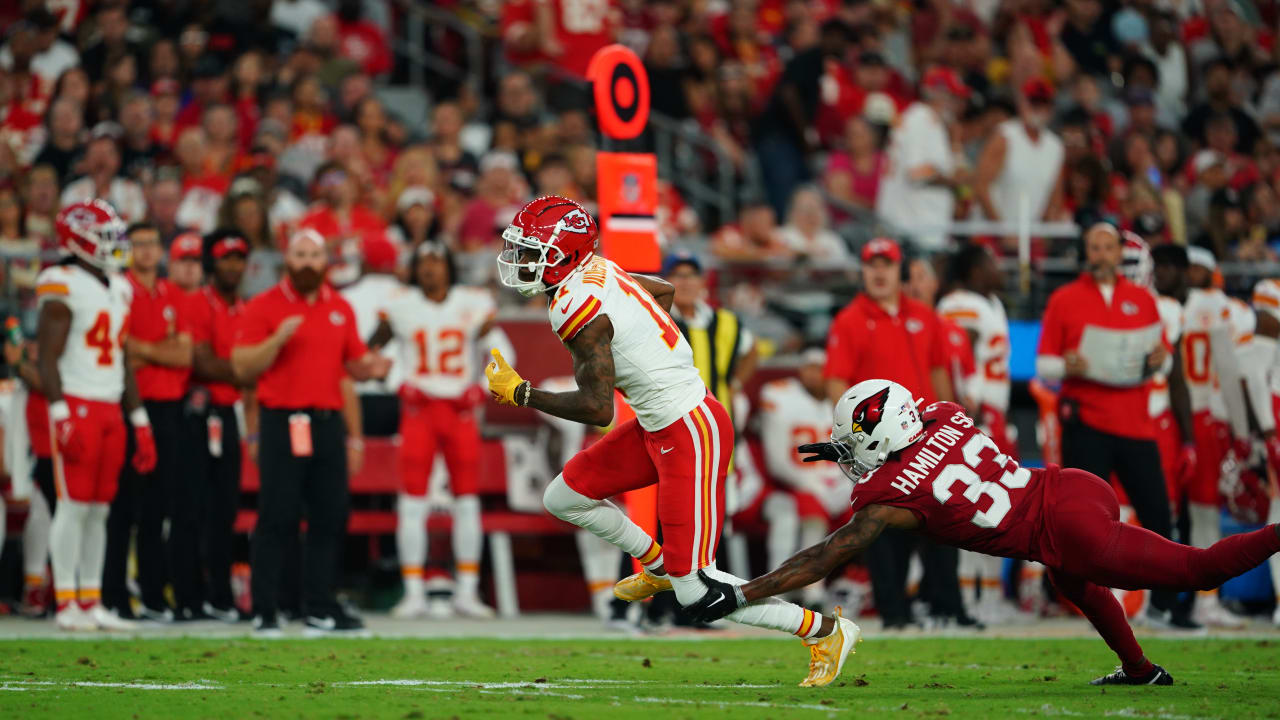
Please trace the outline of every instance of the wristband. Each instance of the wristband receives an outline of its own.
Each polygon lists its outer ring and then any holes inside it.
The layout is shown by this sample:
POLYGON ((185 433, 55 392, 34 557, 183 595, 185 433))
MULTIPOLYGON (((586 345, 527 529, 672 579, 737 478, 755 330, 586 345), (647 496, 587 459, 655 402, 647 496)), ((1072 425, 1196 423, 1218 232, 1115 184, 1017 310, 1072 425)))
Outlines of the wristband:
POLYGON ((70 418, 70 410, 66 400, 58 400, 49 405, 48 413, 51 421, 56 423, 70 418))
POLYGON ((347 446, 356 449, 363 450, 364 446, 364 442, 363 438, 357 437, 349 437, 347 440, 347 446))
POLYGON ((738 608, 739 607, 743 607, 747 605, 743 591, 741 585, 734 585, 734 592, 738 608))
POLYGON ((129 418, 131 425, 135 428, 150 426, 149 418, 145 408, 141 406, 130 412, 129 418))

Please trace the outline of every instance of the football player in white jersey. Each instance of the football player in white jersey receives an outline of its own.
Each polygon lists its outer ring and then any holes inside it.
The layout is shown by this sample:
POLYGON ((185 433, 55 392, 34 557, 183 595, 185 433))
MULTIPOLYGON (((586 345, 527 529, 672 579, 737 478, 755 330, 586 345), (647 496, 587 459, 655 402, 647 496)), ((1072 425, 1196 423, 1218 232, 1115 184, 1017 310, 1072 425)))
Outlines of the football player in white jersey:
MULTIPOLYGON (((694 603, 707 591, 698 570, 728 582, 743 582, 715 568, 714 562, 724 511, 724 489, 734 434, 726 411, 706 389, 693 363, 693 352, 669 314, 674 288, 661 279, 627 273, 609 259, 596 255, 598 223, 577 202, 550 195, 525 204, 503 233, 504 246, 497 260, 501 282, 526 296, 547 295, 551 325, 572 354, 577 390, 555 393, 533 388, 497 352, 486 370, 491 394, 498 403, 536 409, 551 415, 600 426, 612 421, 615 385, 626 397, 636 415, 575 456, 544 492, 544 506, 555 516, 597 534, 637 559, 645 569, 619 582, 614 591, 623 600, 638 600, 671 588, 682 606, 694 603), (659 490, 658 516, 663 528, 665 548, 632 521, 608 498, 657 483, 659 490)), ((861 635, 858 626, 836 613, 828 618, 775 598, 766 603, 751 604, 727 616, 733 621, 797 634, 811 650, 810 671, 802 686, 826 685, 833 680, 861 635)))
MULTIPOLYGON (((1149 400, 1149 411, 1156 424, 1156 439, 1169 496, 1176 510, 1180 509, 1180 501, 1194 480, 1197 470, 1197 453, 1187 379, 1183 367, 1184 355, 1182 351, 1183 321, 1183 306, 1179 298, 1185 299, 1188 291, 1187 282, 1188 259, 1185 247, 1170 244, 1159 246, 1151 251, 1151 285, 1157 297, 1157 307, 1166 338, 1172 349, 1172 365, 1168 375, 1157 371, 1153 376, 1149 400)), ((1136 282, 1143 278, 1130 278, 1136 282)))
MULTIPOLYGON (((766 466, 770 475, 792 492, 799 517, 799 545, 792 548, 807 547, 818 542, 832 530, 847 521, 849 513, 849 487, 842 474, 815 463, 805 463, 795 447, 813 442, 809 439, 829 437, 832 405, 827 395, 823 372, 826 362, 825 349, 811 348, 805 352, 797 376, 772 381, 761 388, 761 436, 766 466)), ((811 608, 821 603, 825 596, 825 583, 820 581, 803 588, 802 603, 811 608)))
POLYGON ((116 492, 118 475, 126 458, 126 428, 120 403, 128 411, 137 444, 132 463, 141 474, 151 471, 156 461, 156 448, 147 413, 140 403, 133 372, 122 344, 132 297, 130 284, 118 273, 129 257, 124 223, 106 201, 94 200, 71 204, 56 217, 56 230, 64 261, 41 272, 37 284, 39 311, 37 336, 41 385, 49 404, 55 481, 59 497, 50 532, 50 548, 57 606, 56 625, 63 629, 129 629, 133 625, 105 609, 100 602, 108 508, 116 492))
MULTIPOLYGON (((984 245, 971 243, 959 250, 949 261, 948 272, 951 290, 938 302, 938 313, 966 331, 973 352, 975 371, 968 379, 966 395, 972 398, 981 429, 995 441, 1001 452, 1014 458, 1018 457, 1016 440, 1007 419, 1011 387, 1009 373, 1010 346, 1008 321, 1004 307, 997 294, 1003 285, 1003 277, 990 250, 984 245)), ((1004 601, 1002 585, 1003 558, 961 550, 957 573, 964 594, 979 593, 973 615, 984 622, 997 623, 1007 621, 1015 610, 1004 601)))
MULTIPOLYGON (((1250 393, 1250 403, 1260 425, 1264 422, 1262 415, 1271 414, 1271 430, 1263 432, 1268 462, 1274 473, 1280 476, 1280 439, 1277 435, 1276 427, 1280 422, 1280 336, 1280 279, 1271 278, 1258 281, 1253 290, 1252 305, 1256 313, 1255 348, 1259 364, 1264 366, 1268 375, 1269 401, 1259 401, 1256 391, 1250 393)), ((1276 590, 1277 604, 1272 620, 1275 625, 1280 626, 1280 559, 1273 558, 1269 562, 1273 586, 1276 590)), ((1273 497, 1269 507, 1267 522, 1280 522, 1280 498, 1273 497)))
MULTIPOLYGON (((1221 538, 1219 481, 1221 476, 1221 464, 1231 446, 1232 441, 1219 391, 1214 357, 1222 352, 1213 348, 1216 343, 1232 343, 1231 309, 1226 295, 1212 284, 1217 261, 1205 247, 1187 247, 1189 266, 1187 272, 1188 288, 1183 304, 1182 364, 1188 390, 1196 450, 1196 469, 1194 478, 1185 492, 1190 524, 1190 545, 1201 548, 1209 547, 1221 538)), ((1223 609, 1213 591, 1200 591, 1196 605, 1196 619, 1201 622, 1222 626, 1239 626, 1242 620, 1223 609)))
POLYGON ((422 569, 427 556, 428 483, 437 449, 443 454, 453 497, 453 544, 457 571, 454 607, 462 615, 490 618, 494 613, 478 596, 480 554, 483 540, 478 492, 481 443, 475 411, 483 397, 476 385, 479 376, 477 340, 490 331, 497 306, 487 289, 455 285, 456 269, 444 245, 425 241, 416 248, 411 273, 411 285, 394 292, 368 345, 377 349, 393 339, 398 341, 403 378, 399 391, 401 403, 400 432, 402 439, 400 458, 402 490, 397 506, 397 544, 405 590, 403 599, 393 610, 394 617, 422 617, 428 613, 422 569))

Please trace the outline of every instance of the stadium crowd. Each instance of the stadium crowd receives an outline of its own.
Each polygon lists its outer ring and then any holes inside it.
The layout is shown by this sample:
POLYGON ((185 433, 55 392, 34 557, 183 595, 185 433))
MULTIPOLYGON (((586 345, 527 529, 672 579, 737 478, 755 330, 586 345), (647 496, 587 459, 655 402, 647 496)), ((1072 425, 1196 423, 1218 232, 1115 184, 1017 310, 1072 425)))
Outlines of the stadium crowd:
MULTIPOLYGON (((1016 254, 1018 223, 1071 222, 1083 230, 1103 221, 1127 233, 1135 264, 1151 263, 1137 245, 1200 249, 1165 265, 1217 270, 1217 262, 1275 263, 1280 243, 1280 4, 1263 0, 930 0, 912 3, 859 0, 581 0, 445 1, 434 5, 464 28, 434 24, 412 37, 412 4, 380 0, 172 3, 26 0, 0 10, 0 268, 10 329, 4 359, 28 403, 26 432, 7 432, 6 467, 29 435, 46 493, 30 497, 22 609, 37 616, 57 604, 45 569, 55 474, 34 370, 41 270, 62 260, 55 217, 80 201, 105 200, 128 226, 134 250, 135 313, 151 317, 130 327, 128 345, 160 448, 156 470, 126 465, 107 526, 102 601, 118 618, 237 620, 230 575, 239 463, 220 461, 227 441, 260 462, 258 414, 234 333, 218 323, 293 282, 299 267, 316 267, 350 305, 357 343, 392 359, 391 367, 333 386, 332 402, 277 405, 328 410, 351 474, 360 472, 364 435, 414 434, 416 448, 439 446, 454 496, 455 611, 482 616, 492 612, 480 596, 481 505, 476 496, 480 353, 511 342, 492 321, 498 309, 523 310, 516 294, 497 291, 494 259, 511 216, 530 198, 554 193, 595 208, 597 134, 583 74, 595 50, 621 41, 644 59, 656 112, 705 140, 698 165, 707 180, 729 159, 734 215, 685 202, 686 178, 663 177, 656 214, 680 330, 735 349, 698 358, 705 379, 755 441, 739 443, 739 469, 738 525, 764 533, 770 566, 821 535, 848 509, 840 475, 800 467, 789 446, 823 436, 831 399, 856 380, 914 370, 902 383, 926 399, 964 399, 1009 454, 1040 452, 1027 431, 1019 444, 1009 420, 1008 337, 997 258, 1016 254), (829 306, 816 314, 788 312, 777 302, 792 280, 817 268, 838 276, 829 306), (432 72, 418 88, 407 46, 426 48, 475 82, 432 72), (186 459, 198 455, 226 493, 182 494, 186 459), (791 352, 799 357, 797 378, 751 382, 762 359, 791 352), (880 321, 902 330, 870 355, 857 328, 880 321), (447 319, 462 329, 397 320, 396 309, 447 319), (999 223, 984 234, 951 232, 965 219, 999 223), (429 358, 424 331, 458 344, 429 358), (137 558, 137 591, 125 583, 131 536, 137 558), (469 66, 468 36, 483 43, 482 67, 469 66), (988 332, 1005 343, 995 354, 973 342, 988 332), (465 382, 413 381, 417 374, 455 375, 465 382), (416 285, 423 305, 397 300, 416 285), (292 260, 314 244, 322 259, 292 260)), ((924 547, 924 596, 938 621, 998 621, 1010 612, 992 597, 999 568, 951 549, 924 547)), ((432 452, 402 463, 420 478, 398 501, 396 537, 406 595, 397 610, 408 618, 429 613, 423 574, 432 452)), ((907 541, 888 537, 868 559, 876 605, 889 625, 907 625, 907 541)), ((285 611, 301 610, 297 533, 274 524, 268 563, 285 611)), ((595 608, 605 618, 619 554, 579 541, 595 608)), ((1032 237, 1031 258, 1085 259, 1079 237, 1032 237)), ((243 343, 288 343, 278 318, 243 343)), ((1251 292, 1256 276, 1226 278, 1228 292, 1251 292)), ((866 572, 854 571, 844 585, 866 596, 866 572)), ((323 499, 306 501, 313 528, 323 499)), ((822 603, 823 589, 806 591, 806 604, 822 603)), ((330 617, 359 624, 335 604, 330 617)), ((1235 622, 1216 609, 1203 620, 1235 622)), ((324 587, 305 594, 330 603, 324 587)))

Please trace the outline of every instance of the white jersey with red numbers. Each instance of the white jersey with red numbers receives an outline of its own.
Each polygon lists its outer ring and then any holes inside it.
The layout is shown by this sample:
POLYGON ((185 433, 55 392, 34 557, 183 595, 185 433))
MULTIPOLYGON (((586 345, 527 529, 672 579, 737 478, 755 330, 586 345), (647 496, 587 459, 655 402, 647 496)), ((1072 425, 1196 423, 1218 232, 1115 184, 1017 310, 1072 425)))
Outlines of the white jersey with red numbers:
POLYGON ((831 431, 832 403, 826 398, 815 398, 797 378, 785 378, 768 383, 761 388, 761 436, 766 466, 771 477, 795 490, 808 493, 819 501, 829 515, 838 516, 847 509, 850 491, 849 482, 834 463, 805 463, 795 448, 799 445, 826 441, 831 431))
POLYGON ((1010 345, 1008 320, 1002 302, 995 296, 985 297, 969 290, 959 289, 947 294, 938 304, 938 312, 966 330, 977 333, 974 349, 975 371, 969 389, 971 396, 979 403, 1004 413, 1008 410, 1011 387, 1009 373, 1010 345))
POLYGON ((49 267, 41 272, 37 281, 37 295, 40 303, 55 301, 64 303, 71 312, 70 326, 64 349, 58 362, 63 394, 77 398, 105 402, 120 402, 124 389, 123 338, 126 330, 132 297, 132 287, 120 273, 109 273, 106 285, 90 272, 73 263, 49 267))
POLYGON ((449 399, 460 398, 468 388, 477 382, 479 371, 479 356, 475 347, 479 332, 497 311, 493 296, 485 289, 462 286, 453 286, 441 302, 430 300, 416 285, 401 289, 392 295, 384 312, 394 336, 399 339, 402 383, 432 397, 449 399))
MULTIPOLYGON (((1280 321, 1280 279, 1271 278, 1259 281, 1254 287, 1252 299, 1252 304, 1255 311, 1260 314, 1265 313, 1280 321)), ((1280 347, 1271 359, 1268 370, 1270 389, 1273 395, 1280 395, 1280 347)))
MULTIPOLYGON (((1182 317, 1183 309, 1180 303, 1172 297, 1160 295, 1157 299, 1157 306, 1166 340, 1171 346, 1176 345, 1182 333, 1182 317)), ((1168 377, 1163 373, 1155 373, 1152 378, 1151 389, 1149 395, 1149 410, 1152 418, 1158 418, 1170 409, 1168 377)))
POLYGON ((1183 368, 1187 382, 1192 413, 1209 410, 1215 393, 1216 379, 1212 361, 1211 336, 1217 328, 1228 326, 1231 317, 1226 295, 1221 290, 1192 288, 1189 292, 1183 310, 1183 333, 1182 338, 1183 368))
POLYGON ((660 430, 693 410, 706 395, 706 388, 694 365, 692 349, 671 317, 646 290, 627 273, 610 260, 596 255, 565 280, 553 294, 548 309, 551 326, 566 344, 597 317, 608 316, 613 328, 611 344, 616 385, 636 414, 640 426, 647 431, 660 430))

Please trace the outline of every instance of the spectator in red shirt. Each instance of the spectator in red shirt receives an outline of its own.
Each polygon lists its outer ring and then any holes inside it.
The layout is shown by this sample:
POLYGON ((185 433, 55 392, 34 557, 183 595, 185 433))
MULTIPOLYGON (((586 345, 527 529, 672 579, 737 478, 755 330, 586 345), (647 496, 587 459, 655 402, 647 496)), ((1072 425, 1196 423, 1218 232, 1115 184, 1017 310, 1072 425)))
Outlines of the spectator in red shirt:
POLYGON ((527 192, 517 173, 517 160, 513 154, 494 150, 483 157, 480 163, 480 177, 476 186, 476 194, 464 208, 457 233, 459 250, 466 252, 493 247, 499 242, 499 231, 507 225, 514 216, 518 204, 527 192))
POLYGON ((353 178, 341 164, 328 161, 317 170, 314 183, 314 194, 317 200, 310 210, 298 220, 297 227, 313 229, 319 233, 331 247, 342 240, 363 238, 366 234, 385 234, 386 224, 377 213, 357 201, 358 189, 353 178))
POLYGON ((313 75, 304 75, 294 82, 291 91, 293 102, 293 112, 291 120, 290 143, 304 136, 312 134, 328 135, 336 125, 337 120, 330 111, 325 91, 319 80, 313 75))
POLYGON ((210 105, 227 101, 229 86, 228 79, 222 63, 214 54, 204 54, 197 60, 193 69, 191 82, 192 98, 178 113, 175 120, 174 136, 179 136, 185 128, 200 125, 205 111, 210 105))
POLYGON ((585 78, 588 64, 596 51, 614 41, 617 22, 616 0, 598 0, 594 2, 574 2, 570 0, 534 0, 534 22, 540 43, 541 54, 554 62, 560 71, 579 78, 585 78))
MULTIPOLYGON (((1036 365, 1038 375, 1046 381, 1063 383, 1059 395, 1063 464, 1109 479, 1113 473, 1124 489, 1143 527, 1168 538, 1171 530, 1170 505, 1148 403, 1151 375, 1162 368, 1168 373, 1170 356, 1163 341, 1156 342, 1144 359, 1145 371, 1138 383, 1117 385, 1101 383, 1090 376, 1090 364, 1101 360, 1083 355, 1080 347, 1087 328, 1133 331, 1161 324, 1153 293, 1129 281, 1118 270, 1124 254, 1119 230, 1107 223, 1097 223, 1086 231, 1083 242, 1086 271, 1050 296, 1044 315, 1036 365)), ((1154 623, 1190 630, 1198 627, 1178 604, 1174 592, 1154 591, 1147 614, 1154 623)))
POLYGON ((341 0, 338 5, 336 16, 338 23, 338 51, 339 55, 360 65, 364 72, 375 76, 387 73, 392 69, 392 60, 389 42, 381 28, 372 22, 363 18, 362 0, 341 0))

